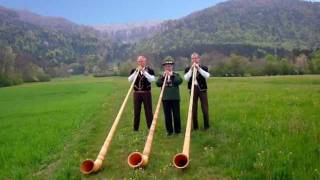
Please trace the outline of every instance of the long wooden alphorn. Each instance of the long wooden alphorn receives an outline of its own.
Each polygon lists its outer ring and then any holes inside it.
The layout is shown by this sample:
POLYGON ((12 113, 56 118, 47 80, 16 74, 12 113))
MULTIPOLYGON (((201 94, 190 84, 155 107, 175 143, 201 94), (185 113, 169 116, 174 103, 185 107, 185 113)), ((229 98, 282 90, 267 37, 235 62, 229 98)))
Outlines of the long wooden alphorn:
POLYGON ((150 152, 151 152, 151 148, 154 134, 157 123, 158 117, 159 112, 164 91, 167 79, 167 75, 166 75, 162 86, 159 98, 157 104, 155 112, 153 116, 153 119, 149 132, 145 145, 143 152, 144 153, 136 152, 132 152, 128 157, 128 165, 133 168, 144 167, 148 164, 150 152))
POLYGON ((103 161, 104 160, 112 140, 113 136, 115 133, 117 126, 122 115, 128 99, 131 92, 134 86, 134 84, 140 71, 137 68, 135 71, 136 75, 132 83, 124 100, 117 115, 109 132, 107 138, 106 138, 102 147, 95 161, 88 159, 82 162, 80 166, 80 171, 84 174, 88 174, 99 171, 101 169, 103 161))
POLYGON ((188 115, 187 119, 187 123, 184 141, 183 149, 182 153, 179 153, 174 156, 173 160, 173 164, 176 168, 181 169, 182 169, 186 168, 189 164, 189 156, 190 142, 191 136, 192 110, 193 105, 194 89, 197 72, 197 70, 193 64, 192 68, 193 68, 192 78, 191 93, 189 103, 188 115))

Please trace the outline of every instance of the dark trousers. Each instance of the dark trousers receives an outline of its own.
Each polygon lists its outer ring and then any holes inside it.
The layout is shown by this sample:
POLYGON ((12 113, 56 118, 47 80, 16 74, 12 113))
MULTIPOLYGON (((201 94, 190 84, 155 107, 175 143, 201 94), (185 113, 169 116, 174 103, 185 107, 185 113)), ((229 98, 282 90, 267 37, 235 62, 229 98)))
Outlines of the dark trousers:
POLYGON ((163 103, 163 107, 165 119, 165 123, 167 132, 169 135, 173 133, 173 129, 175 133, 180 133, 181 131, 180 111, 180 101, 178 100, 163 100, 162 103, 163 103), (172 116, 173 118, 173 123, 172 120, 172 116), (173 126, 174 123, 174 128, 173 126))
POLYGON ((143 102, 145 114, 147 126, 149 129, 152 123, 153 116, 152 109, 152 103, 151 92, 149 91, 134 91, 134 99, 133 97, 134 103, 134 130, 137 131, 139 130, 140 118, 141 110, 141 106, 143 102))
POLYGON ((204 125, 204 129, 208 129, 209 127, 209 119, 208 108, 208 104, 207 91, 200 91, 198 86, 195 86, 194 89, 193 107, 192 115, 193 123, 193 129, 196 130, 199 128, 198 123, 197 108, 198 110, 198 99, 200 99, 203 116, 204 125))

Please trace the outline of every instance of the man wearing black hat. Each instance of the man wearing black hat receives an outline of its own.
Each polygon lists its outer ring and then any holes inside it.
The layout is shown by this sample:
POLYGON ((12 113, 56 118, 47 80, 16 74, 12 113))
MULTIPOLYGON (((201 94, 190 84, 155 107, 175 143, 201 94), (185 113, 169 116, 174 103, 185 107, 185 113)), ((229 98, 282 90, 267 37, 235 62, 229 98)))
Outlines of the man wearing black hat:
POLYGON ((191 89, 192 81, 192 68, 194 65, 197 69, 197 72, 194 90, 194 94, 192 112, 193 125, 193 129, 196 130, 200 127, 198 127, 197 110, 198 104, 198 99, 200 99, 202 111, 203 112, 204 128, 205 130, 209 128, 209 120, 208 107, 207 88, 207 84, 206 79, 208 79, 210 75, 208 72, 208 68, 206 66, 200 65, 200 57, 198 53, 193 53, 191 56, 192 62, 192 66, 185 69, 185 73, 184 77, 188 82, 188 87, 189 91, 191 89))
POLYGON ((137 75, 137 78, 134 84, 134 91, 133 95, 134 105, 134 131, 138 131, 139 129, 140 119, 141 107, 142 103, 144 104, 144 108, 147 125, 148 128, 150 128, 152 121, 153 116, 152 109, 151 87, 151 82, 155 80, 154 73, 154 72, 151 68, 146 65, 146 57, 142 56, 137 57, 138 70, 139 68, 139 73, 133 69, 131 71, 129 78, 128 77, 129 82, 132 82, 137 75))
POLYGON ((179 86, 182 82, 182 79, 178 73, 174 72, 173 71, 173 63, 174 65, 173 59, 170 55, 164 59, 163 68, 164 66, 164 71, 163 75, 160 76, 156 83, 157 87, 162 87, 162 86, 164 82, 165 74, 168 77, 166 83, 164 91, 162 100, 165 118, 165 122, 167 133, 168 136, 172 135, 174 131, 177 134, 181 132, 180 110, 180 99, 179 86), (172 120, 172 115, 173 117, 173 123, 172 120), (173 126, 174 123, 174 128, 173 126))

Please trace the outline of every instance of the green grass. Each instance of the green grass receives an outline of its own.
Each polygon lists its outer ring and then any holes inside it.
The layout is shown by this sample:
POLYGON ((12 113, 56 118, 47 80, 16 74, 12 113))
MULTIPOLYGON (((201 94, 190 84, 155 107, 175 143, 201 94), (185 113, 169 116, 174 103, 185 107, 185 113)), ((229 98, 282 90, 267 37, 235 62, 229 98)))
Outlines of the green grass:
MULTIPOLYGON (((173 155, 182 150, 184 134, 170 137, 166 137, 165 132, 163 114, 161 110, 157 129, 154 140, 149 164, 146 169, 131 170, 127 164, 127 156, 133 151, 142 151, 145 143, 147 133, 144 116, 142 116, 140 132, 132 132, 133 115, 132 98, 130 98, 113 140, 101 171, 93 175, 85 176, 80 173, 79 166, 82 160, 89 158, 95 159, 125 96, 129 86, 126 78, 115 77, 109 78, 97 78, 78 76, 66 79, 62 78, 46 83, 36 83, 0 89, 0 178, 8 179, 104 179, 175 179, 279 179, 320 179, 320 76, 286 76, 264 77, 230 78, 211 78, 208 83, 209 89, 210 122, 212 127, 209 131, 201 131, 192 132, 190 155, 190 167, 184 171, 179 171, 173 168, 171 163, 173 155)), ((181 112, 183 132, 185 127, 189 97, 185 81, 181 87, 181 112)), ((153 103, 155 108, 159 93, 159 88, 153 87, 153 103)), ((200 125, 203 125, 201 114, 199 114, 200 125)))

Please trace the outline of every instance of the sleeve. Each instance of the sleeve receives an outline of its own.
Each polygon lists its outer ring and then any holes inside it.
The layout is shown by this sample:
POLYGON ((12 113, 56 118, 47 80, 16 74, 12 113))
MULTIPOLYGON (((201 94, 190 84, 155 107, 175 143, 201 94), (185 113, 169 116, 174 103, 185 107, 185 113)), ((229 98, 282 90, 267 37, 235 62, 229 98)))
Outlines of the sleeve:
MULTIPOLYGON (((143 71, 143 73, 144 75, 150 83, 155 80, 154 72, 152 71, 153 75, 152 74, 149 74, 149 72, 146 71, 143 71)), ((150 72, 151 72, 151 71, 150 72)))
POLYGON ((208 72, 208 68, 205 66, 199 68, 199 72, 201 75, 202 76, 207 79, 208 77, 209 79, 210 75, 208 72))
POLYGON ((128 77, 128 81, 131 82, 135 79, 135 75, 136 76, 138 72, 133 69, 130 74, 132 74, 128 77))
POLYGON ((178 86, 179 85, 181 84, 183 80, 182 79, 178 73, 174 73, 172 77, 173 84, 178 86))
POLYGON ((163 74, 162 76, 161 74, 156 82, 156 84, 159 88, 160 87, 163 85, 164 78, 163 74))
POLYGON ((185 73, 184 78, 186 81, 190 80, 190 79, 192 75, 192 71, 190 67, 189 67, 185 69, 185 73))

